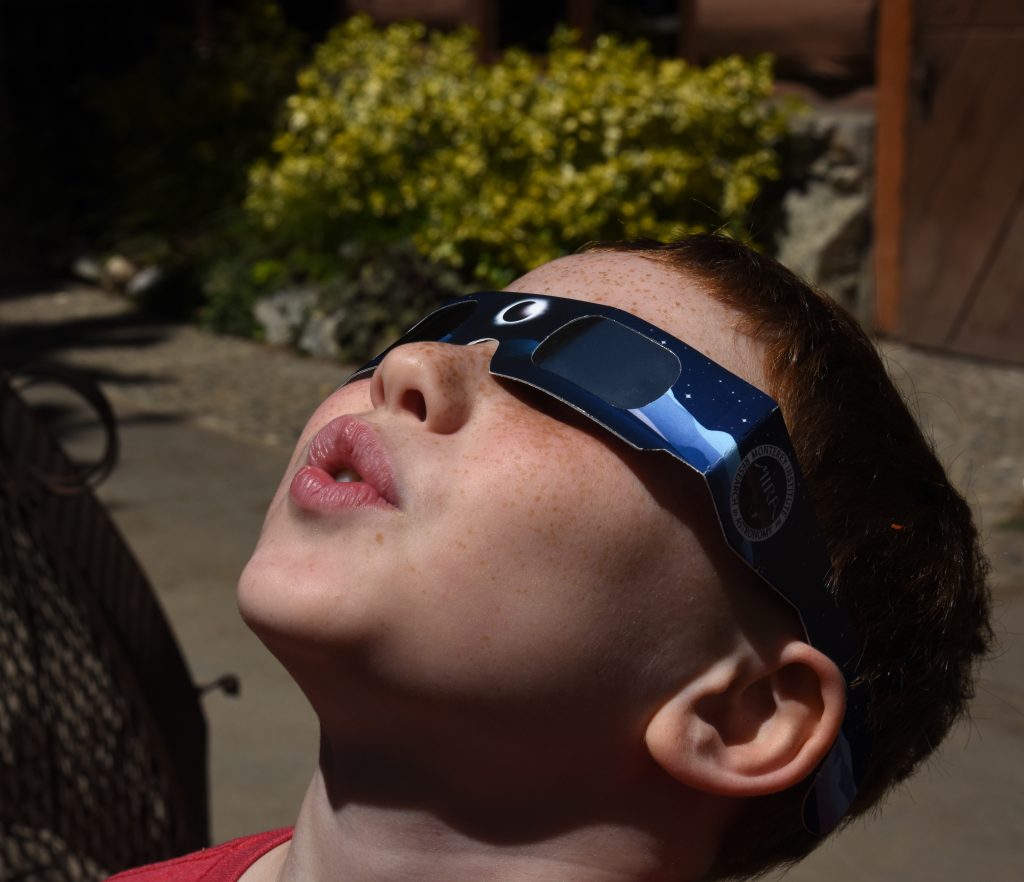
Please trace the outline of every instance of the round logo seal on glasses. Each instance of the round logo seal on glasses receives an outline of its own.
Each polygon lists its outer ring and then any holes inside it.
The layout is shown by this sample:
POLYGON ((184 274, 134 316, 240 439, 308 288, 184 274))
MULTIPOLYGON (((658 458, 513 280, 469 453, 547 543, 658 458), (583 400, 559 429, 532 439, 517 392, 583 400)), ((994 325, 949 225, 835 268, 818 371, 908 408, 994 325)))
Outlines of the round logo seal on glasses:
POLYGON ((792 462, 786 453, 776 445, 762 444, 749 451, 741 462, 733 480, 730 496, 730 510, 733 521, 738 531, 747 539, 753 541, 764 541, 776 533, 783 525, 791 512, 795 491, 795 480, 792 462))

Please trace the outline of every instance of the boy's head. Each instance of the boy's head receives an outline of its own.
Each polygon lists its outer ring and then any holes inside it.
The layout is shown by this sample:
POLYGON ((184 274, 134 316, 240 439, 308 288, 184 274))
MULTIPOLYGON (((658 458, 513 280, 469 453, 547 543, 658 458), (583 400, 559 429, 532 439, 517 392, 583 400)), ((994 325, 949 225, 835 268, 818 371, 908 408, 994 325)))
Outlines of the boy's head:
MULTIPOLYGON (((859 671, 870 697, 869 720, 874 739, 869 768, 849 817, 865 812, 934 750, 972 698, 976 667, 990 647, 988 568, 967 503, 956 491, 887 374, 872 343, 848 314, 775 262, 731 240, 715 236, 696 236, 671 245, 643 241, 609 246, 610 250, 632 253, 677 270, 738 316, 737 330, 762 347, 765 390, 780 403, 833 564, 832 591, 853 619, 864 649, 859 671)), ((719 874, 752 873, 777 863, 800 858, 818 843, 793 823, 800 793, 798 789, 752 803, 727 837, 716 866, 719 874)))
MULTIPOLYGON (((598 818, 638 819, 664 839, 682 824, 703 823, 711 846, 689 869, 754 870, 803 854, 814 844, 799 820, 805 782, 834 743, 843 716, 846 686, 836 664, 806 643, 797 617, 727 547, 700 476, 664 455, 640 453, 549 397, 488 374, 493 342, 464 347, 424 341, 394 349, 371 378, 338 389, 314 414, 297 448, 239 589, 243 614, 304 687, 334 745, 363 757, 403 758, 391 786, 411 801, 435 791, 453 815, 489 797, 503 803, 504 834, 474 814, 482 835, 515 838, 516 808, 531 813, 537 831, 598 818)), ((775 264, 727 240, 701 236, 672 246, 615 246, 555 261, 518 280, 510 290, 582 299, 622 308, 668 331, 780 401, 834 565, 834 590, 861 632, 876 748, 855 809, 862 810, 936 745, 969 696, 971 665, 988 640, 982 565, 968 511, 947 482, 864 336, 851 320, 775 264)))

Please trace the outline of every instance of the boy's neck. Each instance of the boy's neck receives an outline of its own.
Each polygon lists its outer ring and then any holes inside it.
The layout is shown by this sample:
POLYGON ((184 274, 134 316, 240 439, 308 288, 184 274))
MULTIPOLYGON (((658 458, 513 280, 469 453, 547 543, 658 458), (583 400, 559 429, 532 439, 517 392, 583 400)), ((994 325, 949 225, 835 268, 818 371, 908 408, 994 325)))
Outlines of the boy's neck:
POLYGON ((698 879, 712 858, 718 831, 732 808, 717 801, 709 805, 678 805, 678 788, 646 788, 639 811, 623 796, 601 806, 562 798, 559 792, 537 793, 534 809, 511 810, 499 794, 471 805, 428 803, 421 792, 398 797, 392 786, 374 796, 361 786, 357 795, 341 781, 330 781, 330 772, 339 766, 323 757, 307 793, 287 853, 271 854, 246 877, 245 882, 342 882, 361 879, 459 882, 463 880, 546 880, 620 882, 627 880, 698 879), (657 829, 667 816, 673 818, 672 830, 657 829), (663 803, 667 793, 676 803, 670 807, 663 803))

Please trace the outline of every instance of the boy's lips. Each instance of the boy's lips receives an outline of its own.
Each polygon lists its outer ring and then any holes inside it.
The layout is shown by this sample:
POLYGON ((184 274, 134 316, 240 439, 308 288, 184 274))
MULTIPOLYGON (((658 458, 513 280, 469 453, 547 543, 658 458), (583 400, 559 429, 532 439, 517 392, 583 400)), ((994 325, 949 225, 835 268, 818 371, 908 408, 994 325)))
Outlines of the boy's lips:
POLYGON ((346 415, 336 418, 324 426, 310 442, 306 464, 295 474, 290 487, 291 498, 303 511, 327 513, 348 509, 371 507, 395 510, 399 505, 396 482, 390 458, 375 430, 369 425, 355 417, 346 415), (336 480, 341 474, 351 477, 354 471, 359 480, 336 480))

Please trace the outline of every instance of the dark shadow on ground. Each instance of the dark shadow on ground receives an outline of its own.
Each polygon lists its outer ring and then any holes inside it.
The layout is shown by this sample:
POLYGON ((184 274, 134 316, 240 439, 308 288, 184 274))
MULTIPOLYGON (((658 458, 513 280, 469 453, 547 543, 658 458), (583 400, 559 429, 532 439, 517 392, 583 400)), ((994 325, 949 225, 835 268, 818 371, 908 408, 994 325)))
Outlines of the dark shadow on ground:
MULTIPOLYGON (((132 310, 107 316, 76 318, 52 322, 17 322, 0 325, 0 367, 15 372, 35 362, 62 361, 61 355, 69 350, 87 350, 126 347, 139 348, 163 343, 181 322, 132 310)), ((96 381, 111 384, 167 383, 172 378, 150 373, 126 373, 108 367, 96 368, 81 367, 81 372, 96 381)), ((56 286, 35 286, 32 290, 14 289, 0 293, 3 299, 21 299, 62 290, 56 286)))
POLYGON ((107 468, 100 463, 117 462, 120 430, 132 425, 181 423, 185 415, 134 408, 125 416, 99 398, 90 403, 90 384, 103 388, 164 386, 175 382, 173 361, 154 370, 140 369, 126 360, 121 370, 120 351, 143 349, 165 343, 181 323, 168 318, 141 313, 126 301, 114 301, 98 315, 81 314, 73 290, 52 279, 25 285, 8 285, 0 288, 0 302, 11 304, 14 320, 0 324, 0 371, 13 375, 13 385, 84 475, 107 468), (92 352, 100 355, 100 364, 84 365, 77 356, 92 352), (68 290, 68 308, 62 316, 62 303, 51 298, 68 290), (32 297, 49 299, 39 311, 27 303, 32 297), (47 364, 60 368, 55 372, 46 370, 47 364), (14 305, 14 301, 25 301, 26 308, 14 305))

